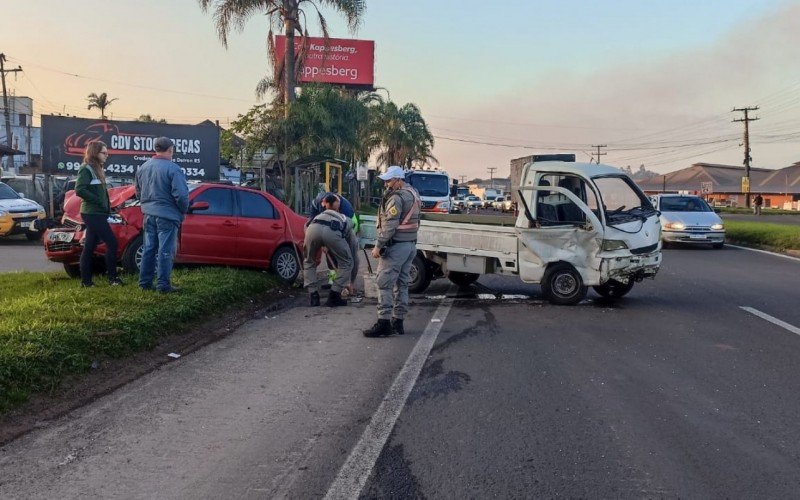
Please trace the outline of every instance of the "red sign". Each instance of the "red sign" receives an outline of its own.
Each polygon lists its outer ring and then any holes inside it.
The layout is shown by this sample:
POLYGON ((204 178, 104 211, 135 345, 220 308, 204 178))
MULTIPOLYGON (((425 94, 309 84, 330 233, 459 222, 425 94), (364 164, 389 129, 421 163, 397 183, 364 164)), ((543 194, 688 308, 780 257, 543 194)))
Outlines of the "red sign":
MULTIPOLYGON (((374 41, 327 38, 329 39, 309 37, 305 60, 300 71, 299 82, 304 83, 314 82, 360 86, 374 86, 374 41)), ((275 41, 278 60, 281 64, 285 53, 286 41, 285 35, 277 35, 275 41)), ((296 52, 299 52, 303 38, 295 37, 296 52)))

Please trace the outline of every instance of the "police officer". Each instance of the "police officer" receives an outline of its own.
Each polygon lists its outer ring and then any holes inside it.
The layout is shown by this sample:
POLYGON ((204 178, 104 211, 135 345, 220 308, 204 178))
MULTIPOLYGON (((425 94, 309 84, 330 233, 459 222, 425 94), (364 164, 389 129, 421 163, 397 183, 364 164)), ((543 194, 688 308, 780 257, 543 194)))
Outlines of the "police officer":
POLYGON ((420 217, 421 202, 416 190, 404 182, 404 170, 398 166, 391 166, 379 178, 385 181, 386 192, 382 200, 377 225, 378 238, 372 253, 373 257, 379 258, 377 284, 379 289, 378 320, 370 329, 362 331, 365 337, 378 337, 404 333, 403 321, 408 309, 408 288, 411 266, 416 253, 416 243, 420 217))
POLYGON ((320 306, 320 298, 317 286, 317 273, 316 257, 323 246, 331 253, 338 263, 340 271, 331 288, 326 304, 331 307, 346 306, 348 301, 341 297, 341 290, 348 286, 352 270, 353 262, 351 251, 355 235, 352 229, 352 220, 338 212, 340 200, 335 194, 328 194, 322 201, 322 205, 325 210, 311 220, 305 232, 304 250, 305 254, 304 267, 304 283, 309 291, 309 306, 320 306))
MULTIPOLYGON (((359 221, 357 215, 351 203, 343 196, 335 193, 323 191, 317 195, 310 205, 309 221, 306 224, 306 228, 311 222, 311 220, 325 210, 323 206, 323 201, 327 196, 332 194, 339 199, 339 206, 338 211, 353 221, 352 228, 354 233, 358 233, 359 221)), ((354 236, 353 238, 348 240, 351 244, 351 254, 353 258, 353 263, 350 278, 351 285, 347 288, 351 294, 354 292, 353 286, 358 275, 359 265, 359 253, 358 238, 354 236)), ((333 262, 328 258, 329 269, 337 268, 341 272, 340 267, 334 258, 333 262)), ((332 271, 334 278, 339 273, 332 271)))

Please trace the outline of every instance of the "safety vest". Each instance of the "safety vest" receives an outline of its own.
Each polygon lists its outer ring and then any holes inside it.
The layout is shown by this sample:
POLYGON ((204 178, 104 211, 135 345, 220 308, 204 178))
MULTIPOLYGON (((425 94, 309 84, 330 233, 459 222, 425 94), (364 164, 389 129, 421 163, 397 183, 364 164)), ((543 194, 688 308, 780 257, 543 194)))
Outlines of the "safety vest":
POLYGON ((421 200, 416 190, 411 187, 406 185, 398 191, 406 191, 412 194, 413 198, 413 202, 412 205, 405 215, 400 214, 402 216, 400 224, 397 226, 396 230, 400 232, 416 232, 419 227, 419 216, 421 208, 421 200))

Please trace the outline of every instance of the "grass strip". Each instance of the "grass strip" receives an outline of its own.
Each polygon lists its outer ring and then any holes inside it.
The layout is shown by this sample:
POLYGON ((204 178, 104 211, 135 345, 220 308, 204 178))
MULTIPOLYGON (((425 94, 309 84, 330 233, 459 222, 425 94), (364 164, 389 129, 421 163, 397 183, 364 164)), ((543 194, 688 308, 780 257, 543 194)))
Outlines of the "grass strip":
POLYGON ((94 360, 105 357, 122 357, 154 346, 160 337, 184 331, 190 322, 212 316, 230 306, 274 288, 278 279, 265 272, 224 268, 205 267, 193 269, 178 269, 173 274, 173 282, 183 290, 175 295, 139 290, 132 275, 126 287, 110 287, 101 279, 96 280, 97 287, 80 289, 79 282, 59 272, 49 273, 20 272, 0 274, 0 413, 22 403, 34 392, 53 391, 66 375, 88 372, 94 360))
POLYGON ((761 222, 739 221, 727 219, 724 223, 726 231, 726 238, 734 242, 755 246, 766 247, 773 249, 782 251, 787 250, 800 250, 800 226, 794 226, 761 222))

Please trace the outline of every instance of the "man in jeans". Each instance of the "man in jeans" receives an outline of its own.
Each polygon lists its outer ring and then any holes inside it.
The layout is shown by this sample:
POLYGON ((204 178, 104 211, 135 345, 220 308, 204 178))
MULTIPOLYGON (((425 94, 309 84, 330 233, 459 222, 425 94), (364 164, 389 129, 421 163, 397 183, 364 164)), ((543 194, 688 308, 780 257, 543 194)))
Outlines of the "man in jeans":
POLYGON ((153 290, 152 282, 157 269, 156 289, 163 293, 178 292, 177 288, 171 285, 170 279, 176 247, 178 231, 189 206, 187 182, 184 173, 177 164, 173 162, 174 142, 165 136, 155 140, 156 155, 142 165, 136 173, 136 191, 144 217, 144 239, 143 252, 140 268, 139 286, 144 290, 153 290))

